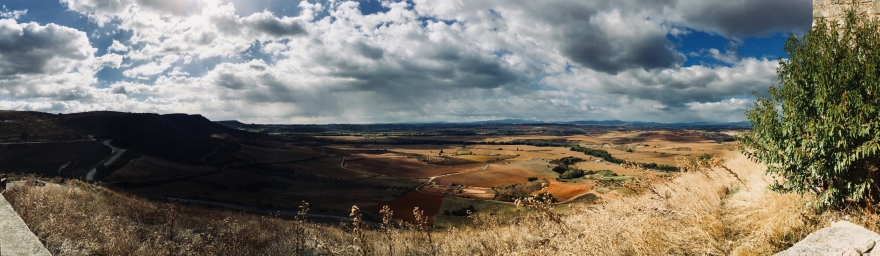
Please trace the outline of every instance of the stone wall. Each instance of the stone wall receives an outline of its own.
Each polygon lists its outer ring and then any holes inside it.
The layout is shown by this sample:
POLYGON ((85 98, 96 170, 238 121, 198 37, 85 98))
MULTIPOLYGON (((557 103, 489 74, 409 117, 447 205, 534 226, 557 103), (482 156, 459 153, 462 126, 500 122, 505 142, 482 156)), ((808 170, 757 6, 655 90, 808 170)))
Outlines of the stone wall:
MULTIPOLYGON (((830 20, 835 20, 839 21, 843 19, 844 12, 851 4, 852 0, 813 0, 813 18, 824 17, 830 20)), ((857 0, 861 8, 860 9, 862 15, 868 15, 875 18, 880 17, 880 0, 857 0)))

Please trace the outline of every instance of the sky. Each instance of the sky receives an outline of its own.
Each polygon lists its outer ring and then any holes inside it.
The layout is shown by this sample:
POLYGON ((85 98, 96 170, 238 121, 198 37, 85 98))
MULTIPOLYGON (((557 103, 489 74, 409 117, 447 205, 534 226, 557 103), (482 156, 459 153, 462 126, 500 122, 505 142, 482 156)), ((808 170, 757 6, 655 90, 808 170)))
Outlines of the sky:
POLYGON ((315 124, 334 123, 456 122, 508 119, 552 121, 611 120, 662 122, 744 122, 744 112, 753 106, 752 90, 764 93, 777 82, 776 71, 786 37, 805 34, 812 22, 811 0, 548 0, 406 0, 318 1, 242 0, 3 0, 0 12, 0 109, 66 113, 105 110, 132 112, 200 114, 212 120, 237 120, 248 123, 315 124))

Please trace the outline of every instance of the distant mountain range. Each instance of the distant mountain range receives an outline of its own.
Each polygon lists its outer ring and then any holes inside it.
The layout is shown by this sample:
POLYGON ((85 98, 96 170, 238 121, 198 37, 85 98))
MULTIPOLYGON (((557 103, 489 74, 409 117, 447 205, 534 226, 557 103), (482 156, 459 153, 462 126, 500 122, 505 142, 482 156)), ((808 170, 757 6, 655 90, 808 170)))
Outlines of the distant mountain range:
MULTIPOLYGON (((750 123, 744 121, 740 122, 693 122, 665 123, 634 121, 609 120, 599 121, 592 120, 584 121, 547 121, 535 120, 513 119, 503 119, 499 120, 492 120, 465 122, 444 122, 422 123, 392 123, 370 124, 351 124, 354 125, 438 125, 461 124, 469 125, 516 124, 563 124, 586 125, 624 126, 639 127, 674 127, 678 128, 697 127, 742 127, 744 128, 751 127, 750 123)), ((235 120, 214 121, 214 122, 231 127, 244 127, 248 125, 235 120)), ((332 126, 344 124, 325 124, 332 126)))
POLYGON ((565 121, 559 122, 534 120, 512 119, 503 119, 501 120, 493 120, 469 122, 462 123, 464 124, 566 124, 589 125, 625 126, 644 127, 697 127, 714 126, 737 127, 751 127, 750 123, 744 121, 740 122, 709 122, 665 123, 634 121, 611 120, 597 121, 593 120, 585 121, 565 121))

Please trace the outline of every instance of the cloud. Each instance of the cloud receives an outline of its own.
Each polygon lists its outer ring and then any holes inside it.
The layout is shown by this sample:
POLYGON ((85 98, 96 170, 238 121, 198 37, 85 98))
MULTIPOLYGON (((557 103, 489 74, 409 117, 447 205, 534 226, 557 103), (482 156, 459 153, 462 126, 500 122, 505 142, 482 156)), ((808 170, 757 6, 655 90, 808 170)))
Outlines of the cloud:
POLYGON ((91 47, 85 33, 71 28, 50 24, 43 26, 33 22, 20 24, 12 19, 1 19, 0 24, 0 77, 8 77, 27 74, 55 74, 64 72, 70 69, 74 63, 87 59, 94 54, 95 49, 91 47))
POLYGON ((169 69, 176 62, 181 58, 176 55, 168 55, 163 57, 159 60, 142 65, 123 71, 123 75, 127 77, 131 77, 148 76, 159 74, 169 69))
POLYGON ((778 65, 776 61, 764 59, 747 58, 739 61, 731 67, 719 67, 693 66, 674 70, 670 69, 654 71, 632 70, 611 77, 600 77, 601 81, 587 88, 604 93, 621 95, 654 101, 670 107, 680 107, 691 102, 713 102, 736 96, 746 96, 753 90, 766 91, 768 87, 776 82, 776 75, 775 70, 778 65))
POLYGON ((0 18, 2 18, 6 19, 6 18, 15 20, 19 19, 22 15, 26 15, 28 10, 27 9, 21 10, 13 10, 11 11, 7 9, 5 5, 2 5, 3 9, 0 13, 0 18))
POLYGON ((537 46, 558 49, 558 54, 584 67, 612 74, 632 68, 653 69, 672 68, 678 66, 685 61, 685 56, 677 51, 667 36, 681 34, 679 30, 664 23, 663 16, 653 8, 662 10, 663 6, 654 3, 650 4, 633 1, 576 1, 563 0, 547 2, 521 1, 481 1, 454 3, 447 1, 414 1, 418 4, 415 9, 424 15, 467 23, 472 22, 488 23, 487 29, 498 32, 515 34, 533 43, 537 46))
POLYGON ((259 33, 276 38, 286 36, 294 36, 308 33, 297 20, 289 17, 279 18, 275 16, 270 12, 264 11, 265 12, 255 13, 241 19, 241 22, 244 27, 249 28, 252 33, 259 33))
POLYGON ((64 101, 92 101, 99 90, 89 85, 96 83, 95 73, 105 67, 120 67, 123 57, 114 53, 95 57, 96 49, 92 47, 85 33, 72 28, 53 24, 41 25, 35 22, 19 23, 11 19, 1 19, 0 24, 0 93, 13 98, 24 99, 40 98, 64 101))
POLYGON ((793 33, 802 34, 810 29, 812 18, 812 6, 801 0, 738 0, 716 1, 692 0, 679 0, 674 10, 673 19, 690 28, 718 34, 726 37, 739 39, 754 36, 767 36, 773 33, 793 33))
POLYGON ((165 14, 170 14, 178 16, 188 16, 199 12, 204 2, 200 0, 59 0, 67 5, 68 9, 88 15, 90 19, 94 20, 98 25, 103 27, 106 23, 129 12, 149 11, 165 14))
POLYGON ((613 119, 656 121, 684 121, 741 120, 751 90, 764 90, 775 81, 776 61, 741 56, 735 51, 740 38, 800 30, 811 23, 798 21, 803 4, 784 0, 795 11, 781 15, 796 21, 756 16, 765 26, 744 19, 746 13, 785 12, 786 4, 738 0, 719 2, 680 0, 641 1, 635 0, 578 0, 532 1, 518 0, 382 2, 383 10, 364 16, 357 1, 300 2, 298 15, 274 8, 242 13, 234 5, 216 0, 190 1, 100 0, 63 0, 70 9, 88 16, 94 23, 132 35, 114 39, 103 56, 96 56, 84 33, 55 25, 19 24, 9 20, 2 24, 45 29, 55 26, 57 43, 46 47, 17 45, 41 50, 11 54, 34 54, 35 63, 21 64, 3 61, 6 55, 0 55, 0 75, 9 72, 0 89, 12 99, 0 100, 0 107, 78 111, 101 109, 142 112, 176 112, 201 113, 212 119, 236 119, 255 122, 368 122, 467 121, 510 118, 554 120, 613 119), (682 53, 670 38, 681 37, 694 30, 721 35, 736 43, 725 48, 682 53), (121 79, 99 82, 94 74, 103 67, 123 67, 121 79), (688 57, 711 58, 727 65, 697 65, 681 67, 688 57), (33 98, 44 98, 44 104, 30 103, 33 98))
POLYGON ((112 52, 110 51, 117 52, 121 52, 123 53, 129 51, 130 47, 127 46, 114 39, 112 42, 111 46, 108 47, 108 52, 112 52))

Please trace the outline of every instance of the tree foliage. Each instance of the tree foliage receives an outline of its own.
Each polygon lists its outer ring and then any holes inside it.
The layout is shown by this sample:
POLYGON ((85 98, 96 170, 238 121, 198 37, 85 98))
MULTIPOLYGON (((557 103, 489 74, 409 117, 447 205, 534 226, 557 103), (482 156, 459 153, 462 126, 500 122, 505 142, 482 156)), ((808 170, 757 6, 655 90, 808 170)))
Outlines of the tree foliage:
POLYGON ((842 25, 819 18, 812 29, 801 38, 790 36, 783 47, 790 59, 780 59, 777 73, 780 84, 769 88, 769 97, 762 97, 753 92, 757 98, 753 108, 745 113, 753 127, 752 131, 740 137, 740 142, 744 145, 743 152, 752 160, 766 164, 768 173, 783 178, 773 184, 775 190, 803 193, 811 191, 818 195, 818 205, 823 206, 839 205, 849 202, 864 202, 872 200, 878 191, 878 167, 880 163, 878 152, 880 137, 880 25, 880 21, 857 15, 858 10, 848 10, 842 25))

